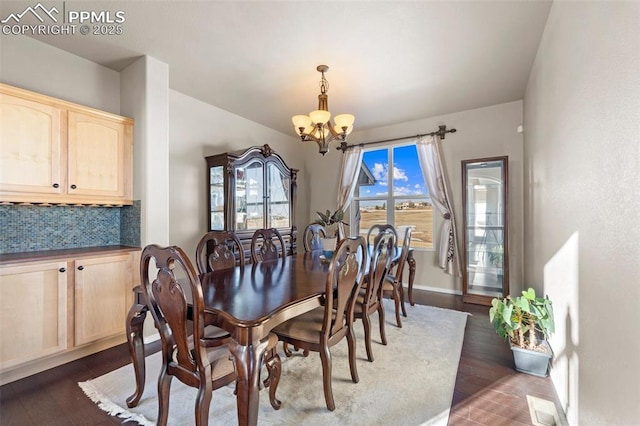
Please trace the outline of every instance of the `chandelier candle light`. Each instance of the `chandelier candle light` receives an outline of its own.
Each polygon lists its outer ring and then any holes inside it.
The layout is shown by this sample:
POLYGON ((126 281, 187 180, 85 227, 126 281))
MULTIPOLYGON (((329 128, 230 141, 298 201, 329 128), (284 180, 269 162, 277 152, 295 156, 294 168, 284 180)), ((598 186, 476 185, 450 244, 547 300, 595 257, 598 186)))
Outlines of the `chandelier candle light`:
POLYGON ((320 85, 321 92, 318 96, 318 109, 309 113, 309 115, 296 115, 292 117, 292 122, 302 141, 314 141, 318 144, 320 154, 325 155, 328 151, 329 143, 335 139, 346 141, 346 137, 353 130, 354 116, 350 114, 341 114, 334 117, 335 124, 330 123, 331 114, 328 110, 328 97, 327 93, 329 88, 328 82, 325 78, 324 74, 330 68, 326 65, 318 65, 317 69, 322 75, 320 85))

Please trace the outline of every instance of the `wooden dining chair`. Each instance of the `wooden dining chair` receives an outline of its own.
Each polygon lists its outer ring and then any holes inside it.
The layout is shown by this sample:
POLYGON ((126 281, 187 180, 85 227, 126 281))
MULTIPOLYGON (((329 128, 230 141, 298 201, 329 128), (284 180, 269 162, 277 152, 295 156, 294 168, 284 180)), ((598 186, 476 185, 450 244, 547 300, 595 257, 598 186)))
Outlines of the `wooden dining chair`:
POLYGON ((396 230, 392 225, 388 224, 376 224, 371 226, 367 233, 367 239, 366 237, 367 244, 371 245, 375 245, 376 237, 380 235, 386 231, 390 231, 394 236, 396 245, 398 241, 398 234, 396 230))
POLYGON ((382 292, 384 297, 390 297, 394 301, 397 326, 401 329, 402 325, 400 315, 400 310, 402 310, 402 316, 407 317, 406 307, 404 301, 404 290, 402 281, 404 268, 410 248, 412 229, 409 225, 405 231, 403 243, 400 255, 397 261, 393 261, 390 267, 390 271, 386 275, 382 285, 382 292))
POLYGON ((269 228, 265 229, 259 229, 255 231, 251 241, 251 255, 252 263, 256 263, 264 261, 273 260, 286 257, 286 247, 283 239, 279 231, 275 228, 269 228))
POLYGON ((395 237, 394 233, 387 229, 376 236, 375 243, 371 255, 369 270, 367 276, 367 281, 357 296, 354 311, 354 318, 362 320, 364 328, 365 340, 365 344, 368 360, 372 362, 374 359, 371 344, 371 322, 370 317, 374 312, 378 312, 381 341, 383 345, 387 344, 384 325, 385 321, 385 316, 384 307, 382 301, 382 285, 392 260, 395 247, 395 237))
POLYGON ((203 235, 198 243, 196 251, 196 263, 199 274, 202 274, 216 270, 231 268, 245 265, 245 259, 244 250, 242 244, 238 238, 233 232, 225 231, 209 231, 203 235))
POLYGON ((321 238, 327 238, 327 233, 323 226, 319 224, 309 224, 305 229, 303 235, 303 244, 305 252, 315 251, 322 250, 321 238))
POLYGON ((327 408, 332 412, 335 408, 331 381, 332 361, 330 348, 346 337, 348 345, 348 352, 351 376, 353 383, 359 382, 356 364, 356 346, 353 328, 353 311, 356 295, 362 283, 368 256, 365 241, 361 236, 354 238, 347 238, 341 241, 329 264, 326 282, 326 290, 324 305, 304 314, 293 318, 277 326, 273 331, 280 340, 301 349, 318 352, 322 363, 324 396, 327 408))
MULTIPOLYGON (((157 424, 166 426, 168 418, 170 385, 174 376, 184 384, 198 389, 195 405, 195 425, 207 425, 209 409, 213 390, 234 382, 236 378, 235 368, 228 345, 228 340, 209 337, 205 331, 203 290, 197 274, 186 254, 178 247, 161 247, 157 245, 148 245, 143 251, 141 257, 141 278, 147 304, 160 335, 163 362, 158 380, 158 409, 157 424), (151 272, 153 259, 157 272, 154 278, 151 272), (187 323, 192 320, 192 327, 187 323)), ((278 377, 267 377, 265 383, 273 387, 269 392, 272 406, 277 409, 281 403, 275 399, 275 389, 279 381, 280 362, 279 358, 264 360, 269 374, 278 377)), ((276 342, 275 335, 270 335, 266 354, 272 355, 276 342)))

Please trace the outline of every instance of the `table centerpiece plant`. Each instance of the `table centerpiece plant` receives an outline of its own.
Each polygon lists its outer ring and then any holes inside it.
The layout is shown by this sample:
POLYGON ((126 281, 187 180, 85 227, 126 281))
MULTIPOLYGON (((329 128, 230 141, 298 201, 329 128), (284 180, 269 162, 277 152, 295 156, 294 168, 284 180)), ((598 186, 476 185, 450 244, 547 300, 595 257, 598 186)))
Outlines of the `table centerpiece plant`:
POLYGON ((326 232, 327 238, 320 239, 321 240, 325 257, 329 258, 336 247, 341 235, 344 235, 344 230, 343 226, 348 224, 344 222, 344 212, 341 208, 332 213, 329 209, 324 212, 317 211, 318 218, 312 223, 322 225, 326 232))

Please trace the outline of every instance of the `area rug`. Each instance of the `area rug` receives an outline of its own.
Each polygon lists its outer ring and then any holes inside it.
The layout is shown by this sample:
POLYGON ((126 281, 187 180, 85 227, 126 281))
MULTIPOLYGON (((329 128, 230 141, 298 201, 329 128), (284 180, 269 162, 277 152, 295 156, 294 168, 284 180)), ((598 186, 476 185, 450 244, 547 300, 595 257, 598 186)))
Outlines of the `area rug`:
MULTIPOLYGON (((277 394, 283 405, 278 411, 271 408, 266 390, 261 392, 258 424, 263 425, 340 425, 355 424, 378 425, 447 425, 468 313, 425 306, 407 306, 408 318, 403 318, 403 328, 395 327, 394 305, 385 301, 387 345, 383 346, 380 342, 377 314, 372 318, 374 363, 367 361, 364 346, 362 322, 356 322, 357 348, 357 365, 360 381, 356 384, 351 381, 348 363, 346 339, 331 349, 333 362, 333 389, 336 408, 332 413, 326 409, 323 392, 321 364, 318 353, 311 353, 306 359, 299 353, 287 359, 281 351, 282 375, 277 394)), ((157 417, 157 400, 156 387, 159 368, 161 363, 160 354, 156 353, 146 357, 147 374, 144 394, 138 406, 132 409, 127 409, 125 401, 135 388, 133 368, 130 364, 92 380, 79 383, 85 394, 109 414, 144 425, 154 425, 157 417)), ((176 378, 172 381, 168 425, 194 425, 194 405, 196 390, 183 385, 176 378)), ((237 424, 236 400, 233 394, 234 387, 231 385, 214 391, 210 409, 210 424, 237 424)))

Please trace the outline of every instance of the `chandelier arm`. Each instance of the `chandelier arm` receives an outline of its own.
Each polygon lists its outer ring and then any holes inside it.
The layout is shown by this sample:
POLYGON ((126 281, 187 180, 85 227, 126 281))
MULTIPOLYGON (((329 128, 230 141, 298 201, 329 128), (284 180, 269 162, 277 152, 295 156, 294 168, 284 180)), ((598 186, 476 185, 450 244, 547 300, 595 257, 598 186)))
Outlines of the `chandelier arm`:
POLYGON ((338 132, 332 123, 327 123, 330 133, 333 137, 331 140, 332 140, 338 137, 342 137, 342 134, 345 132, 338 132))

